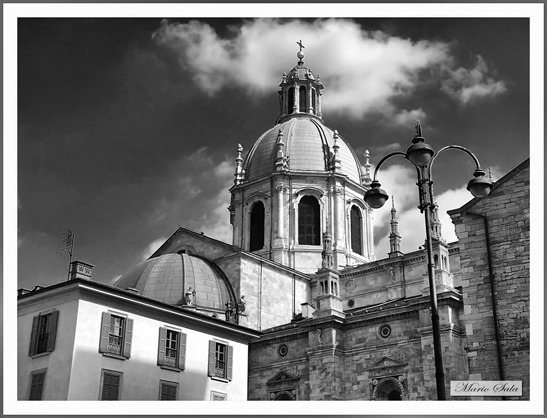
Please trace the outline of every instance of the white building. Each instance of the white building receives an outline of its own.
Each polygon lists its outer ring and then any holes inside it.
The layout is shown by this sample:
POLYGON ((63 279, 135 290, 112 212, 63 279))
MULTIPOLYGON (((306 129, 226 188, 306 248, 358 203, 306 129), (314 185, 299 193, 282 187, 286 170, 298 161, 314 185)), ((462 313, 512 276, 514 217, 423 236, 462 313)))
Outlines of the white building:
POLYGON ((130 290, 123 290, 88 280, 79 278, 19 295, 18 328, 18 399, 73 400, 247 400, 247 386, 248 341, 258 336, 259 332, 197 312, 190 307, 181 308, 144 297, 130 290))

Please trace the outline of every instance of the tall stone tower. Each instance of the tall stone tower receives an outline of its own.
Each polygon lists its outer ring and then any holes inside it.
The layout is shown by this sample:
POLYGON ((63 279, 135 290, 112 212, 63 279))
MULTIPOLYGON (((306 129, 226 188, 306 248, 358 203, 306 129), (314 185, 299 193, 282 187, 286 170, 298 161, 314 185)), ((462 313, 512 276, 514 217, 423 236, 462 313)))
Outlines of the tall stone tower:
POLYGON ((330 225, 334 269, 359 264, 373 260, 373 231, 371 221, 371 210, 362 199, 371 179, 351 147, 336 130, 328 128, 323 121, 322 106, 323 84, 304 63, 303 45, 299 43, 298 61, 296 66, 283 75, 279 90, 280 112, 276 125, 261 135, 244 157, 241 145, 237 148, 235 179, 231 191, 230 219, 233 226, 233 244, 282 264, 307 273, 315 273, 322 265, 323 236, 326 230, 326 224, 330 225))

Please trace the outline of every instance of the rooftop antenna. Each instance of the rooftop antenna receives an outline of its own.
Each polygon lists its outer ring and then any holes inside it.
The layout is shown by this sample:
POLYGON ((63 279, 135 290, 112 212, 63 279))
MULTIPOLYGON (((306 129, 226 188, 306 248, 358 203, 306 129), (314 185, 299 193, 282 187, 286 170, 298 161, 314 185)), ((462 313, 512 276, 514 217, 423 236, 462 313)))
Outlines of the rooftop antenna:
POLYGON ((70 281, 70 270, 74 249, 75 234, 69 228, 68 232, 62 234, 64 237, 57 249, 57 253, 63 256, 67 254, 69 255, 68 274, 68 281, 70 281))

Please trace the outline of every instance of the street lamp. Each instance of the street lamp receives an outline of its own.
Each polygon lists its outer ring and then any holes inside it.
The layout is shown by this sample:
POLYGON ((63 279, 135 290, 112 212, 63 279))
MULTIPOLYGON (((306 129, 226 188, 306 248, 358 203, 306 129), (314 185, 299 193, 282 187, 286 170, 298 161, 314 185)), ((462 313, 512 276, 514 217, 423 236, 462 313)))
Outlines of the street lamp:
POLYGON ((389 158, 399 155, 403 156, 415 166, 417 172, 420 203, 418 207, 425 217, 426 239, 428 270, 433 338, 437 395, 439 400, 446 400, 444 378, 437 299, 434 272, 434 265, 432 253, 431 226, 431 215, 430 211, 434 209, 431 168, 436 157, 442 152, 448 149, 456 149, 464 152, 471 156, 476 164, 476 168, 473 174, 474 178, 468 182, 467 188, 474 197, 485 197, 491 192, 492 182, 485 178, 485 173, 480 167, 479 161, 472 152, 459 145, 449 145, 436 152, 426 143, 422 135, 420 122, 415 122, 415 135, 406 153, 399 151, 388 154, 381 159, 375 169, 371 189, 365 193, 364 198, 367 204, 374 209, 382 207, 388 198, 387 192, 380 188, 381 184, 377 180, 376 176, 381 165, 389 158))

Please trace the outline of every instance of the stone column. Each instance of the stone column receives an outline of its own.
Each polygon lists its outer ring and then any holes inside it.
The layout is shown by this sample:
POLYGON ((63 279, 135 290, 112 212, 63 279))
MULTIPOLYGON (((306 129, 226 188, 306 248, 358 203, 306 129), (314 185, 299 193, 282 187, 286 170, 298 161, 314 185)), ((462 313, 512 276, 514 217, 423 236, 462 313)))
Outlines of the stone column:
POLYGON ((316 93, 317 97, 317 110, 316 114, 320 117, 322 117, 321 102, 322 93, 319 89, 316 93))
POLYGON ((296 113, 300 111, 299 108, 299 87, 296 83, 294 86, 294 113, 296 113))

